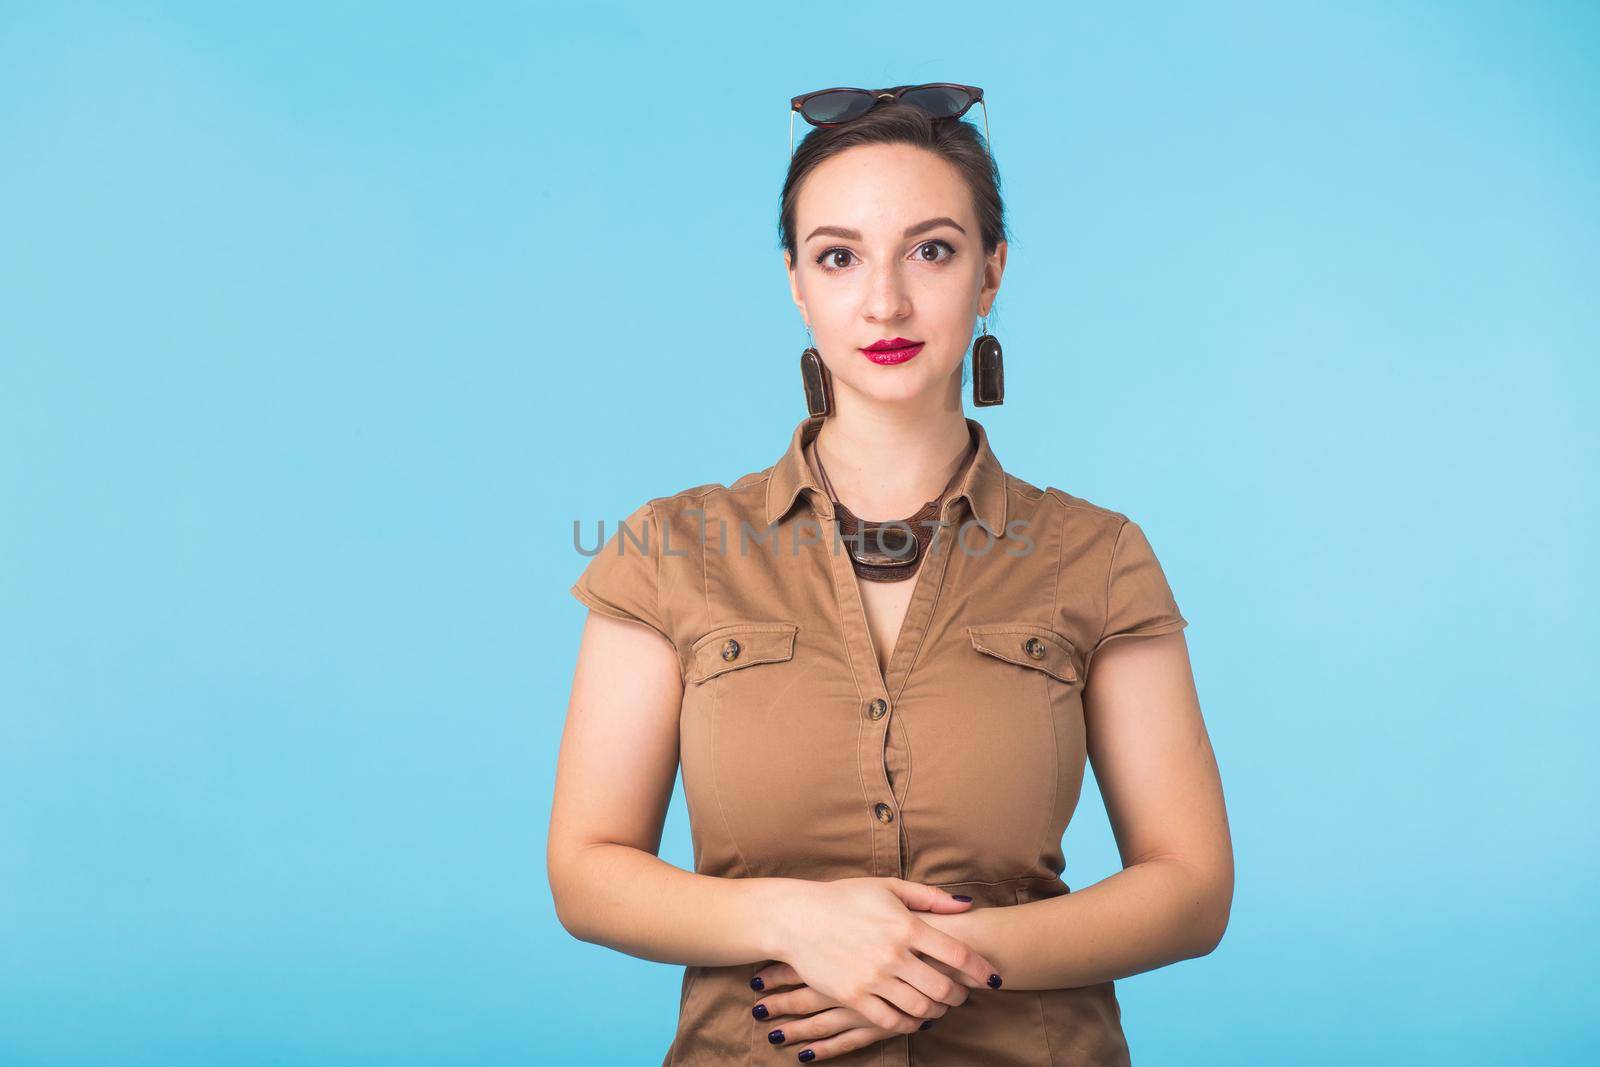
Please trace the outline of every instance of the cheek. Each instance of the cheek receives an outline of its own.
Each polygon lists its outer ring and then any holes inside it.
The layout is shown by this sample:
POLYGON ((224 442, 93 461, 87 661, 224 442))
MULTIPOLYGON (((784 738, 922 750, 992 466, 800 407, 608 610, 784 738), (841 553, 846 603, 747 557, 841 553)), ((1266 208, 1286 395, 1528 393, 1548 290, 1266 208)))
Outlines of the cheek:
POLYGON ((942 378, 958 373, 971 341, 970 330, 962 324, 941 323, 927 325, 923 331, 929 342, 914 362, 923 364, 922 371, 928 375, 942 378))
POLYGON ((850 286, 822 281, 801 289, 801 294, 812 317, 814 331, 819 325, 831 330, 848 329, 859 322, 860 300, 850 286))

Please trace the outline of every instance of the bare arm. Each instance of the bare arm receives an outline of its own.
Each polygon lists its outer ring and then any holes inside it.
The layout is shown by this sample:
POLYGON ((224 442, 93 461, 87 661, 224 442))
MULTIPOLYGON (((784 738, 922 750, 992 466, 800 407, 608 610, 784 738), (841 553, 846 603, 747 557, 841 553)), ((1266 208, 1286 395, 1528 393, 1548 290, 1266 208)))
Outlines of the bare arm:
POLYGON ((1183 634, 1177 633, 1110 641, 1096 657, 1084 699, 1089 752, 1125 868, 1100 882, 1059 897, 1012 906, 976 909, 966 914, 929 916, 927 921, 974 946, 1004 972, 1006 988, 1076 987, 1124 977, 1211 952, 1223 936, 1231 907, 1234 877, 1232 847, 1218 769, 1199 707, 1183 634))
POLYGON ((656 856, 679 760, 678 723, 684 689, 671 642, 648 626, 591 611, 586 621, 558 766, 547 859, 557 915, 573 936, 653 961, 719 967, 781 959, 864 1019, 895 1033, 916 1029, 921 1017, 964 1001, 967 987, 981 989, 994 969, 991 962, 954 938, 919 921, 921 916, 970 910, 943 890, 892 878, 854 878, 823 882, 786 878, 716 878, 681 870, 656 856))
POLYGON ((658 962, 715 966, 773 959, 774 896, 784 879, 726 879, 694 874, 656 856, 678 766, 678 723, 683 689, 676 653, 671 644, 650 628, 590 611, 585 624, 558 764, 547 851, 548 872, 558 918, 574 937, 658 962))

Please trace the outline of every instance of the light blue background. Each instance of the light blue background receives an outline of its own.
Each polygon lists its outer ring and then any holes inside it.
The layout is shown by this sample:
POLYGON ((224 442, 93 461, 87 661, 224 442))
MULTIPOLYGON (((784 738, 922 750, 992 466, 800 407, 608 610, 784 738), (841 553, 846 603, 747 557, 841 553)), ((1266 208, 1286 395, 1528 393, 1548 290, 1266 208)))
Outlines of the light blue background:
MULTIPOLYGON (((796 361, 805 337, 781 273, 775 214, 788 145, 787 97, 819 86, 952 80, 984 85, 1015 241, 992 328, 1006 346, 1008 401, 980 415, 1013 472, 1127 513, 1144 524, 1179 598, 1230 808, 1239 871, 1231 929, 1215 954, 1118 983, 1136 1065, 1581 1063, 1600 1040, 1592 967, 1596 952, 1596 358, 1600 353, 1600 15, 1591 4, 878 5, 859 8, 325 4, 6 4, 0 10, 0 990, 0 1064, 656 1064, 671 1037, 680 971, 572 940, 555 921, 543 864, 548 802, 581 620, 572 523, 621 518, 645 498, 766 467, 804 412, 796 361)), ((1102 805, 1091 789, 1068 836, 1068 882, 1083 886, 1117 869, 1102 805)), ((690 863, 680 794, 664 855, 690 863)))

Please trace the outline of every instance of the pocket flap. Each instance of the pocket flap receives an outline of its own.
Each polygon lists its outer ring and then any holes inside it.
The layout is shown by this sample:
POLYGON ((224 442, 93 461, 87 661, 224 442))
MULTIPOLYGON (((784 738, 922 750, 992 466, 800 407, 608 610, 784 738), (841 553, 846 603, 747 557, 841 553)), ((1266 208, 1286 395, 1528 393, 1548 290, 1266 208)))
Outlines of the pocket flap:
POLYGON ((709 632, 695 641, 690 650, 690 668, 686 679, 693 684, 700 684, 720 674, 758 664, 786 661, 792 658, 798 624, 789 622, 744 622, 723 626, 709 632))
POLYGON ((981 652, 1021 666, 1040 670, 1062 681, 1075 682, 1080 680, 1076 651, 1070 640, 1050 628, 1028 623, 1003 623, 966 626, 974 648, 981 652))

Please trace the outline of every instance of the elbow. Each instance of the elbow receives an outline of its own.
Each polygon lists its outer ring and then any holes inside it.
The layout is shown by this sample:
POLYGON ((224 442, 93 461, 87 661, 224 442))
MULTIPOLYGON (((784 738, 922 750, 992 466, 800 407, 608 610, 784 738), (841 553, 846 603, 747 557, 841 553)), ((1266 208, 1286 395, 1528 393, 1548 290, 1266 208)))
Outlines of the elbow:
POLYGON ((1178 944, 1174 960, 1204 957, 1219 946, 1227 927, 1231 910, 1234 878, 1231 856, 1216 860, 1204 860, 1169 853, 1163 858, 1173 875, 1171 884, 1174 904, 1173 924, 1178 944))
POLYGON ((576 939, 582 941, 587 941, 591 940, 585 933, 579 916, 573 907, 570 896, 555 890, 552 884, 552 897, 558 922, 567 933, 576 939))
POLYGON ((1208 955, 1219 946, 1229 922, 1233 895, 1233 876, 1231 867, 1198 880, 1199 892, 1195 895, 1199 902, 1198 912, 1193 926, 1197 939, 1192 956, 1196 958, 1208 955))
POLYGON ((1219 946, 1227 927, 1229 916, 1229 906, 1226 902, 1199 925, 1200 938, 1197 951, 1192 955, 1196 958, 1208 955, 1219 946))
POLYGON ((594 934, 588 927, 581 903, 585 898, 581 883, 581 850, 558 854, 553 849, 547 857, 547 872, 553 906, 559 923, 576 940, 594 943, 594 934))

